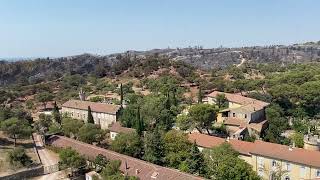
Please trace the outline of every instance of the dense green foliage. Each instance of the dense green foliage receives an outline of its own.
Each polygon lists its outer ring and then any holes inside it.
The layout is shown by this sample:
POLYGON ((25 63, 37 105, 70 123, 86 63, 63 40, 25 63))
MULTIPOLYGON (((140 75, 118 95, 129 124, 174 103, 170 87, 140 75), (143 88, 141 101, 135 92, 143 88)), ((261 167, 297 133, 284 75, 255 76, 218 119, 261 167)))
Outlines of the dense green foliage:
POLYGON ((112 141, 111 145, 111 149, 122 154, 125 154, 130 156, 137 157, 137 158, 141 157, 142 149, 142 142, 139 135, 137 133, 133 132, 134 133, 126 133, 128 134, 121 133, 116 136, 114 141, 112 141))
POLYGON ((28 138, 31 136, 32 130, 31 126, 30 126, 29 122, 23 119, 19 119, 15 117, 11 117, 13 118, 10 118, 1 122, 1 129, 5 134, 14 139, 14 145, 16 145, 16 140, 19 138, 28 138))
POLYGON ((212 105, 206 104, 198 104, 190 107, 188 115, 182 115, 176 120, 178 121, 177 125, 178 125, 183 129, 191 129, 195 128, 200 132, 202 132, 202 130, 206 130, 208 134, 210 134, 209 130, 212 129, 213 124, 216 120, 217 116, 218 108, 212 105))
POLYGON ((78 120, 67 117, 65 117, 64 119, 63 117, 62 124, 62 129, 65 135, 69 137, 74 137, 78 133, 80 129, 83 125, 84 124, 83 121, 78 120))
POLYGON ((144 141, 145 146, 143 159, 150 162, 155 164, 162 165, 164 164, 165 151, 164 150, 164 142, 158 129, 157 127, 153 132, 150 133, 150 132, 146 134, 144 141))
POLYGON ((60 159, 59 164, 61 168, 64 168, 69 167, 75 169, 77 169, 86 166, 86 160, 78 153, 74 150, 70 148, 65 148, 67 149, 62 149, 59 153, 59 157, 60 159))
POLYGON ((22 167, 30 166, 32 162, 31 158, 27 155, 24 149, 19 147, 20 148, 16 148, 9 152, 7 157, 11 166, 15 168, 22 167))
POLYGON ((81 142, 82 141, 91 144, 94 142, 96 142, 98 143, 104 139, 105 135, 104 131, 100 129, 101 128, 97 125, 89 123, 88 123, 86 124, 85 124, 80 128, 78 134, 77 132, 77 136, 81 142))
POLYGON ((231 146, 230 144, 224 143, 219 146, 206 150, 205 155, 205 159, 207 164, 208 170, 208 175, 211 179, 224 180, 229 180, 233 179, 237 180, 248 179, 256 180, 260 179, 256 173, 252 169, 252 167, 243 160, 238 157, 238 152, 234 151, 231 146))

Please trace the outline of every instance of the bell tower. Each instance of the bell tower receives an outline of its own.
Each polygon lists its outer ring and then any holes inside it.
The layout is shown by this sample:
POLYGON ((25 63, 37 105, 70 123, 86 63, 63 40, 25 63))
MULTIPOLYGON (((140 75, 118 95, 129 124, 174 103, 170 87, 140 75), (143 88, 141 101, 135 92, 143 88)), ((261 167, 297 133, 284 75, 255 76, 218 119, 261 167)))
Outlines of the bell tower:
POLYGON ((79 97, 81 101, 85 101, 86 97, 85 98, 85 93, 82 89, 82 87, 79 92, 79 97))

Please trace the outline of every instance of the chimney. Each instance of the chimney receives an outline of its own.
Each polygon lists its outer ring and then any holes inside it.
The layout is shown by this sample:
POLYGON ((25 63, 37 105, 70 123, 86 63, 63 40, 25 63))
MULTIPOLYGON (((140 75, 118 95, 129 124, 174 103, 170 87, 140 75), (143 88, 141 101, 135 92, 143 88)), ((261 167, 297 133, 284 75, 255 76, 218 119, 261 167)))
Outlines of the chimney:
POLYGON ((136 175, 138 175, 140 171, 141 170, 137 169, 135 171, 136 175))
POLYGON ((293 146, 291 144, 289 147, 289 151, 292 151, 293 150, 293 146))
POLYGON ((125 168, 127 171, 128 168, 127 161, 125 161, 125 168))
POLYGON ((230 141, 230 137, 228 136, 226 140, 226 142, 229 142, 230 141))
POLYGON ((151 176, 152 179, 157 179, 157 176, 160 174, 157 172, 153 172, 151 176))

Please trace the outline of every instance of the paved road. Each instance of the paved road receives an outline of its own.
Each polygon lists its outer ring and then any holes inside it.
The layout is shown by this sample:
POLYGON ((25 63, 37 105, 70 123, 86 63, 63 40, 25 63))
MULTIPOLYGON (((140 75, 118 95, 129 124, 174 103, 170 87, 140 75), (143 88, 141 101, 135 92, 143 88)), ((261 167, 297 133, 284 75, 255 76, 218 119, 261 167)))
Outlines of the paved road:
MULTIPOLYGON (((45 149, 41 140, 41 137, 35 133, 33 135, 38 152, 43 165, 45 166, 49 166, 57 164, 59 160, 59 158, 57 154, 47 149, 45 149)), ((50 180, 63 179, 64 176, 65 178, 65 173, 61 171, 59 171, 54 173, 45 175, 40 177, 35 178, 35 179, 40 180, 50 180)))

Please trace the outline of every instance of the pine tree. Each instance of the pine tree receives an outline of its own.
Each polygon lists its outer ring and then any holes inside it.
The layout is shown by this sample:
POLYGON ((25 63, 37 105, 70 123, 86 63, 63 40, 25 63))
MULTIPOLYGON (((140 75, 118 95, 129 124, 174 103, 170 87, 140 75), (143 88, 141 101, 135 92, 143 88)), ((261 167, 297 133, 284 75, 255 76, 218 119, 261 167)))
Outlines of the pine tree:
POLYGON ((120 87, 120 103, 122 107, 123 104, 123 87, 121 82, 120 87))
POLYGON ((196 142, 194 142, 191 148, 190 152, 190 156, 186 160, 186 164, 188 165, 188 169, 190 173, 195 174, 196 174, 200 175, 205 173, 205 168, 203 162, 204 162, 204 158, 202 153, 199 150, 196 144, 196 142))
POLYGON ((87 123, 91 123, 94 124, 94 120, 92 114, 90 106, 88 106, 88 110, 87 123))
POLYGON ((152 163, 159 164, 157 165, 162 165, 164 162, 165 153, 164 144, 163 140, 159 131, 157 127, 156 127, 152 133, 146 135, 145 140, 145 153, 143 157, 143 159, 152 163))
POLYGON ((55 123, 56 122, 60 124, 61 124, 61 117, 59 111, 59 109, 57 105, 56 100, 54 103, 54 107, 52 113, 55 123))

